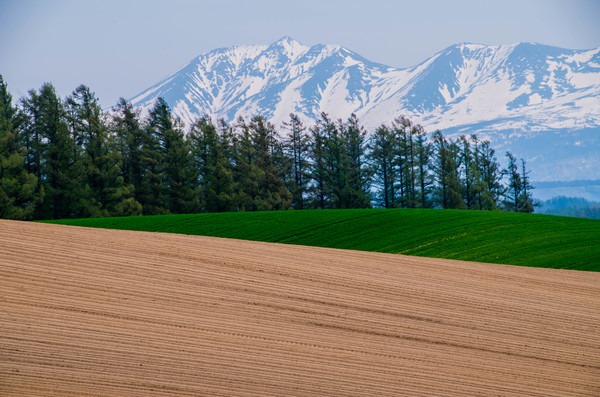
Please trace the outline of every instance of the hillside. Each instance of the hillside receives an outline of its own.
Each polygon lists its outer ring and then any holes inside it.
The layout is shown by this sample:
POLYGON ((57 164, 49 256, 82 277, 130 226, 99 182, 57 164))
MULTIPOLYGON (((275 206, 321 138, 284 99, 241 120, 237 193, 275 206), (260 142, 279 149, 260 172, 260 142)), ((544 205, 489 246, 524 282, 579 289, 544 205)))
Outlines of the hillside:
POLYGON ((599 308, 600 273, 497 265, 170 234, 80 228, 0 220, 0 280, 2 287, 0 334, 0 396, 125 395, 132 396, 263 395, 307 396, 494 395, 592 396, 600 394, 597 376, 600 370, 599 308))
POLYGON ((178 215, 113 218, 98 218, 50 221, 56 223, 94 227, 189 234, 304 245, 369 251, 515 265, 600 271, 600 221, 541 215, 483 211, 399 209, 395 210, 373 210, 317 210, 178 215))

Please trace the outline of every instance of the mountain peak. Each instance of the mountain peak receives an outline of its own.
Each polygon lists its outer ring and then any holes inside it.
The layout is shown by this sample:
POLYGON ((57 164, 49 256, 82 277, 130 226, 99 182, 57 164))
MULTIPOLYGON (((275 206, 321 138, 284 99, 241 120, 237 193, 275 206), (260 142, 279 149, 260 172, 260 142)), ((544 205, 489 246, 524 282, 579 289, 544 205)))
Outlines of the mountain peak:
MULTIPOLYGON (((394 68, 372 62, 339 45, 318 44, 307 47, 287 35, 268 45, 237 46, 205 53, 183 68, 131 99, 132 105, 148 110, 162 96, 181 120, 189 127, 203 114, 228 121, 260 114, 276 125, 288 119, 290 112, 295 112, 308 125, 319 119, 322 111, 328 113, 332 119, 345 118, 354 112, 368 130, 399 116, 408 117, 431 131, 440 129, 450 133, 474 133, 489 138, 510 130, 502 142, 542 131, 579 131, 585 129, 600 129, 600 56, 597 50, 568 50, 537 44, 488 45, 471 43, 458 43, 443 50, 416 66, 405 69, 394 68)), ((600 150, 600 144, 586 141, 578 147, 600 150)), ((588 163, 600 169, 600 159, 588 163)))
POLYGON ((290 36, 285 35, 273 43, 286 44, 291 45, 300 44, 298 41, 290 37, 290 36))

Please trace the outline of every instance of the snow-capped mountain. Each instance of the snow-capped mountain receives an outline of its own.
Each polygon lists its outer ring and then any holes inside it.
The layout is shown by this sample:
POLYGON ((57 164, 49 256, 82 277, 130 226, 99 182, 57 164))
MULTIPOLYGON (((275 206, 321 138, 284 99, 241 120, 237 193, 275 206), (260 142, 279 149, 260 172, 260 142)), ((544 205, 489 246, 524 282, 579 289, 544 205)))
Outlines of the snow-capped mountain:
POLYGON ((287 36, 269 45, 239 46, 214 50, 199 56, 177 71, 131 99, 132 105, 150 109, 158 97, 163 97, 171 106, 174 114, 189 126, 203 114, 232 121, 239 116, 263 115, 277 126, 289 119, 289 113, 296 113, 309 123, 325 111, 333 118, 346 118, 354 112, 369 131, 383 123, 390 123, 396 116, 406 116, 430 130, 440 129, 448 135, 476 133, 491 140, 501 156, 507 149, 529 161, 535 178, 543 180, 600 178, 600 47, 592 50, 569 50, 532 43, 495 46, 465 43, 450 46, 417 65, 406 69, 395 68, 372 62, 339 45, 323 45, 305 46, 287 36))

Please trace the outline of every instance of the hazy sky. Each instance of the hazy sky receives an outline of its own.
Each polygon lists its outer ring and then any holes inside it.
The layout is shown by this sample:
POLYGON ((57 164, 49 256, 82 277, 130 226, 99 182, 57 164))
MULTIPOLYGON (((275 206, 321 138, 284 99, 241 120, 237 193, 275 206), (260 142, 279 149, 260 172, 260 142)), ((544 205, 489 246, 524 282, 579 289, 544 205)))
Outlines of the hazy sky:
POLYGON ((404 1, 382 0, 357 1, 349 0, 246 0, 197 1, 187 0, 96 0, 0 0, 0 71, 16 100, 32 89, 39 89, 44 81, 52 81, 61 96, 66 96, 80 84, 86 84, 95 92, 105 107, 115 104, 119 97, 130 98, 174 71, 197 55, 216 48, 239 44, 267 44, 287 35, 307 45, 319 43, 340 44, 370 60, 396 67, 412 66, 450 45, 464 41, 494 45, 528 41, 575 49, 588 49, 600 46, 600 0, 506 0, 496 1, 474 0, 433 1, 419 0, 404 1))

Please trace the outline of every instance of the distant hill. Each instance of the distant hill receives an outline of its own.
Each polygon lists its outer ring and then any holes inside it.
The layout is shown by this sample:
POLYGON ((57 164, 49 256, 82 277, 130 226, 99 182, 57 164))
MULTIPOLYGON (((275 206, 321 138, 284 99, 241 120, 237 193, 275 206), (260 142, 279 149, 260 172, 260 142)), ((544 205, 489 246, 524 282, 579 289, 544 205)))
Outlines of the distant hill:
POLYGON ((541 206, 536 210, 537 213, 554 215, 574 217, 594 219, 600 219, 600 202, 590 201, 580 197, 573 197, 559 196, 548 200, 541 202, 541 206))
POLYGON ((290 112, 298 113, 309 124, 324 110, 335 118, 348 116, 354 112, 369 130, 398 116, 406 116, 430 130, 440 129, 451 135, 476 133, 491 140, 501 157, 507 149, 529 161, 533 179, 544 180, 600 179, 600 93, 600 48, 588 50, 570 50, 533 43, 493 46, 465 43, 450 46, 415 66, 404 69, 374 63, 339 45, 303 45, 287 36, 269 45, 236 46, 214 50, 196 57, 180 69, 131 99, 133 105, 148 110, 158 97, 164 97, 173 109, 174 114, 185 122, 188 127, 203 113, 232 122, 238 116, 262 114, 277 125, 286 120, 290 112))

